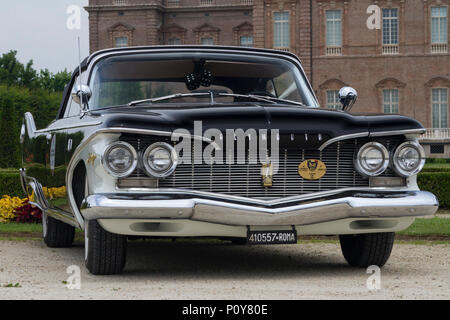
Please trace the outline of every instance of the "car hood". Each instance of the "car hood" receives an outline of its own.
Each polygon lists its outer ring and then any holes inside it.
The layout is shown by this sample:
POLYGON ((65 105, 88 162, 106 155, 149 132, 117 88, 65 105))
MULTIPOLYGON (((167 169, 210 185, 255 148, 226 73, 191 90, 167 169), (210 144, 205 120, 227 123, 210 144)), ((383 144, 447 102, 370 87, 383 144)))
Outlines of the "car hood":
POLYGON ((209 106, 169 107, 119 107, 96 111, 91 114, 95 116, 103 117, 102 126, 107 127, 119 127, 139 129, 147 129, 172 132, 177 129, 186 129, 193 133, 195 121, 201 123, 202 131, 212 128, 218 129, 223 132, 227 129, 278 129, 281 134, 325 134, 331 138, 343 135, 364 132, 378 132, 421 129, 422 125, 417 121, 407 117, 396 115, 353 115, 346 112, 294 106, 285 106, 275 105, 265 106, 256 105, 223 105, 209 106))

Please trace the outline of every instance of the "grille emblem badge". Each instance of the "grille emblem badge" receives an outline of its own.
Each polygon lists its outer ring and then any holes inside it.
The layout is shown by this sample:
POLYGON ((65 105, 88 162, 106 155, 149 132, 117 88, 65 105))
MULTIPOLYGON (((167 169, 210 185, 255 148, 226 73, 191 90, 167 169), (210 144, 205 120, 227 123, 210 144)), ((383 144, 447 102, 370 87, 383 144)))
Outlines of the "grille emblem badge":
POLYGON ((264 187, 271 187, 273 182, 273 167, 271 163, 267 164, 263 164, 261 170, 262 182, 264 187))
POLYGON ((298 172, 300 176, 307 180, 317 180, 321 178, 325 175, 326 171, 326 165, 320 160, 312 159, 311 159, 303 161, 298 168, 298 172))

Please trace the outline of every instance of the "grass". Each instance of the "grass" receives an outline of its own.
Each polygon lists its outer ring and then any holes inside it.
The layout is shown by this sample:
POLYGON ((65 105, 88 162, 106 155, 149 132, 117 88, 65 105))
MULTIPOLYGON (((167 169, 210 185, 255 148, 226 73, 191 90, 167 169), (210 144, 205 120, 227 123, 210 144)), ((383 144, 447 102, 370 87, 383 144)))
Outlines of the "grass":
POLYGON ((450 236, 450 218, 445 218, 436 217, 429 219, 416 219, 414 223, 407 229, 398 233, 398 234, 402 235, 415 236, 430 236, 434 235, 445 236, 450 236))
POLYGON ((25 233, 42 232, 42 226, 41 224, 29 223, 22 223, 12 222, 10 223, 4 224, 0 224, 0 232, 5 233, 25 233))

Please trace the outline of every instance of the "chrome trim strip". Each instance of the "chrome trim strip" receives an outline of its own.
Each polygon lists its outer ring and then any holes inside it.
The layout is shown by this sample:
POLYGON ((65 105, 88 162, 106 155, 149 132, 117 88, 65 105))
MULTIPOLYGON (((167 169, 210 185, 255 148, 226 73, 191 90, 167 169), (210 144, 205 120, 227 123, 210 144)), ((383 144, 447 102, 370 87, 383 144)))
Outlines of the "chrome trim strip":
POLYGON ((390 131, 376 132, 372 132, 368 135, 371 137, 387 136, 392 135, 396 135, 415 134, 422 134, 426 132, 426 130, 425 128, 422 128, 418 129, 412 129, 400 130, 390 131))
POLYGON ((73 125, 67 125, 63 126, 53 127, 48 128, 35 131, 35 133, 43 133, 56 131, 61 130, 79 128, 93 126, 97 126, 102 124, 104 122, 100 121, 92 121, 90 122, 86 122, 78 124, 73 125))
POLYGON ((321 145, 318 150, 321 151, 322 151, 328 146, 336 142, 344 140, 357 138, 364 137, 369 137, 369 132, 362 132, 360 133, 356 133, 339 136, 328 140, 321 145))
MULTIPOLYGON (((220 200, 240 202, 251 205, 275 206, 292 202, 313 200, 336 195, 348 192, 364 192, 368 193, 385 192, 410 192, 419 191, 416 189, 412 189, 407 187, 397 188, 378 187, 368 188, 351 187, 313 193, 311 194, 297 195, 278 199, 268 200, 257 199, 231 195, 212 193, 208 192, 184 189, 178 189, 162 188, 158 189, 142 188, 126 188, 127 192, 116 193, 119 195, 126 196, 127 194, 140 193, 144 195, 162 195, 166 194, 175 195, 185 195, 195 197, 205 197, 220 200)), ((122 189, 116 188, 116 190, 124 190, 122 189)))
POLYGON ((366 137, 375 137, 395 135, 417 134, 421 134, 427 131, 423 128, 420 129, 411 129, 391 131, 375 132, 364 132, 345 135, 339 136, 331 139, 327 141, 320 146, 318 150, 322 151, 328 146, 334 143, 339 141, 357 138, 366 137))
POLYGON ((73 226, 74 227, 79 228, 79 225, 77 221, 74 217, 62 212, 50 209, 46 210, 46 212, 49 216, 73 226))
POLYGON ((38 134, 51 132, 55 131, 68 129, 75 128, 79 128, 100 125, 104 122, 100 121, 91 121, 77 124, 73 124, 61 126, 50 127, 43 129, 37 130, 36 127, 33 115, 29 112, 26 112, 24 115, 29 138, 33 138, 34 136, 38 134))

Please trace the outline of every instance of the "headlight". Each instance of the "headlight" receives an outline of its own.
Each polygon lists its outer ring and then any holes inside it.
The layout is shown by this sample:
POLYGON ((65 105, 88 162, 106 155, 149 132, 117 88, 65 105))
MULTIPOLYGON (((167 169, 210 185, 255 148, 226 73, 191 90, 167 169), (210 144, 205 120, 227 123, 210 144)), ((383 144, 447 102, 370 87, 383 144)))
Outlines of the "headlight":
POLYGON ((418 143, 414 141, 408 141, 399 145, 395 151, 393 155, 392 163, 394 171, 400 176, 407 177, 416 174, 421 171, 425 163, 425 153, 423 147, 418 143))
POLYGON ((368 176, 375 176, 379 175, 384 172, 387 168, 389 164, 389 155, 388 151, 382 144, 375 142, 370 142, 363 145, 358 152, 354 162, 356 170, 363 175, 368 176))
POLYGON ((153 177, 162 178, 166 177, 173 173, 178 163, 178 156, 176 150, 170 145, 166 143, 162 142, 158 142, 151 145, 147 148, 145 152, 142 160, 145 168, 148 174, 153 177))
POLYGON ((119 141, 113 143, 107 147, 102 158, 102 163, 105 169, 112 175, 116 177, 125 177, 131 174, 135 169, 137 165, 137 154, 134 148, 128 143, 119 141))

